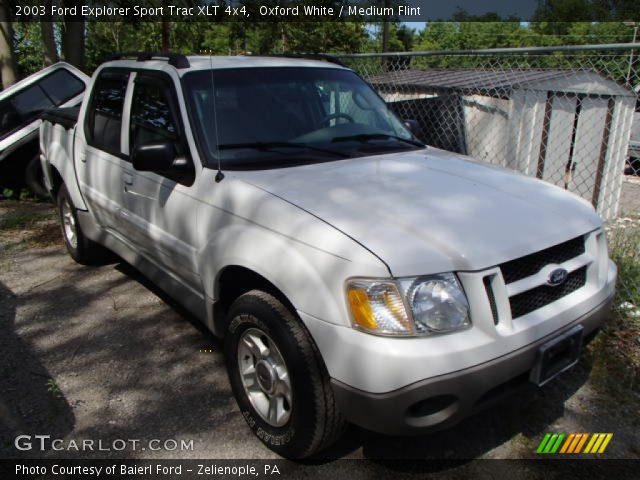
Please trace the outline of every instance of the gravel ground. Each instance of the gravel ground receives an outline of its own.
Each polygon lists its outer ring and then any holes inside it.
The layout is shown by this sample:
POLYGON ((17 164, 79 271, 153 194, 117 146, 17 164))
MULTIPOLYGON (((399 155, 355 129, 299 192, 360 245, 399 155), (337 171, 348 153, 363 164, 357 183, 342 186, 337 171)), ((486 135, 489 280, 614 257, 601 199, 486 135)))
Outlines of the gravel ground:
MULTIPOLYGON (((121 262, 96 268, 76 265, 63 249, 51 207, 45 204, 0 202, 0 451, 0 457, 203 458, 274 458, 250 432, 233 401, 224 366, 220 343, 129 266, 121 262), (44 434, 66 440, 100 439, 107 444, 114 439, 172 439, 193 441, 192 451, 134 451, 130 448, 116 452, 35 451, 17 452, 12 443, 17 434, 44 434)), ((327 460, 339 458, 395 459, 416 458, 534 458, 534 450, 545 432, 614 432, 614 437, 604 458, 640 458, 640 398, 614 398, 599 383, 588 351, 578 366, 541 391, 525 391, 445 432, 416 438, 390 438, 351 427, 336 446, 322 456, 327 460)))
POLYGON ((625 176, 623 182, 620 201, 620 210, 622 214, 631 214, 640 212, 640 176, 625 176))

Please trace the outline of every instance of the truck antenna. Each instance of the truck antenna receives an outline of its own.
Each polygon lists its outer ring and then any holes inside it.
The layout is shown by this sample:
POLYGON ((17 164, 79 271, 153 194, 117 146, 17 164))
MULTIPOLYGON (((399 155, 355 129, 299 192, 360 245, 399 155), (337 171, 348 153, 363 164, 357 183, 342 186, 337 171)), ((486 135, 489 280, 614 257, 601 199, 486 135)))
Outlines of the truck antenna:
POLYGON ((212 52, 210 49, 209 52, 210 68, 211 86, 212 102, 214 125, 214 132, 216 148, 217 166, 217 173, 214 180, 218 183, 224 179, 224 175, 221 168, 221 157, 219 145, 218 124, 216 102, 216 96, 214 78, 213 67, 212 52))

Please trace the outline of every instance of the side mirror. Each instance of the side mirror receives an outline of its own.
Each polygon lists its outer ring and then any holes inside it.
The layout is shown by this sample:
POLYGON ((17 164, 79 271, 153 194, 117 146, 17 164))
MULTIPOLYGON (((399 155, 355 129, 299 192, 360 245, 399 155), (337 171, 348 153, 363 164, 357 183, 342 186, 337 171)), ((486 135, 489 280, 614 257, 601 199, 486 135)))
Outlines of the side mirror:
POLYGON ((149 171, 163 173, 179 173, 188 171, 189 164, 184 157, 178 157, 175 146, 172 142, 157 142, 136 146, 132 153, 131 159, 134 169, 140 171, 149 171))
POLYGON ((406 127, 416 136, 417 136, 421 133, 421 129, 419 124, 416 120, 412 119, 405 119, 403 122, 406 127))

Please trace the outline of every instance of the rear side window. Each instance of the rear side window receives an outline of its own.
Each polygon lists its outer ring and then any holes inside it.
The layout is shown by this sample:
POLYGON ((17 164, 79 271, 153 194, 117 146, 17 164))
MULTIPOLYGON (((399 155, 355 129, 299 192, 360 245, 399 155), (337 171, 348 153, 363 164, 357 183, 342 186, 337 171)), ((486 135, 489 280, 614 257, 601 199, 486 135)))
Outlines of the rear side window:
POLYGON ((46 109, 54 106, 52 102, 37 85, 33 85, 22 91, 17 93, 6 99, 0 102, 0 121, 1 137, 3 138, 25 126, 37 119, 41 112, 46 109))
POLYGON ((38 115, 42 111, 53 106, 53 103, 40 88, 36 85, 16 94, 13 99, 13 104, 17 111, 20 112, 24 119, 29 119, 38 115))
POLYGON ((40 84, 41 87, 47 95, 53 101, 56 106, 60 105, 83 92, 85 88, 85 84, 78 78, 65 69, 60 69, 44 78, 40 84))
POLYGON ((129 74, 128 72, 105 72, 100 75, 96 81, 91 102, 88 108, 89 114, 87 129, 89 144, 107 152, 117 154, 121 153, 121 129, 125 95, 129 74))
POLYGON ((14 106, 10 101, 2 101, 0 104, 0 127, 1 137, 3 138, 19 127, 22 123, 20 116, 14 106))
POLYGON ((26 126, 38 118, 42 111, 62 104, 84 91, 85 85, 81 80, 66 70, 58 69, 25 88, 4 99, 0 103, 0 139, 26 126))

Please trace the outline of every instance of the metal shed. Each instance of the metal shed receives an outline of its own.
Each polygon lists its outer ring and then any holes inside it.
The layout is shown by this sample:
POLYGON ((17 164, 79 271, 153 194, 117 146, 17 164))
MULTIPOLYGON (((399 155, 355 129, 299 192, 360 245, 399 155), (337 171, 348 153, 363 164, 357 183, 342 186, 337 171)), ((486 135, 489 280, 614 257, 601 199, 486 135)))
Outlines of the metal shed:
POLYGON ((605 219, 613 218, 617 213, 623 172, 636 97, 631 91, 594 71, 553 69, 502 70, 452 69, 432 69, 428 70, 401 70, 370 77, 369 81, 401 117, 417 119, 421 127, 423 140, 432 145, 523 172, 571 190, 591 202, 605 219))

